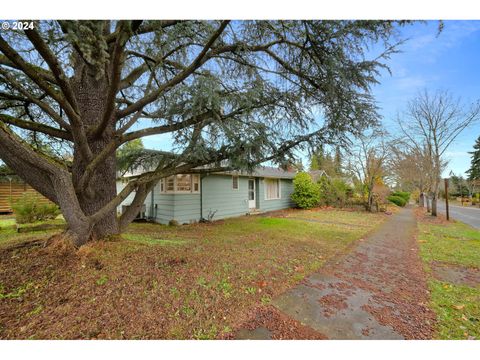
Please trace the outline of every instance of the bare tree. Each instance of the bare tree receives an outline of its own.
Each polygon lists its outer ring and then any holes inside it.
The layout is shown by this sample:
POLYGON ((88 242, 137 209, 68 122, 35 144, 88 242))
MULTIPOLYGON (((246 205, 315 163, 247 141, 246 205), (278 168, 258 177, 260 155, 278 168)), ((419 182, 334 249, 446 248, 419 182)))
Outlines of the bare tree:
POLYGON ((412 192, 416 190, 420 191, 419 198, 419 204, 422 208, 427 204, 425 195, 430 188, 430 163, 425 146, 421 147, 417 147, 413 144, 403 139, 397 139, 394 144, 390 145, 391 156, 388 166, 393 178, 395 185, 401 189, 412 192))
POLYGON ((348 150, 349 157, 346 168, 350 172, 360 181, 364 189, 366 195, 365 204, 366 211, 372 211, 374 200, 374 187, 377 181, 386 176, 386 168, 387 160, 390 154, 387 138, 387 134, 381 129, 377 128, 366 132, 358 137, 353 145, 348 150))
POLYGON ((463 104, 460 98, 455 98, 447 91, 437 91, 433 94, 425 89, 409 102, 406 112, 398 121, 405 140, 410 143, 410 147, 421 154, 421 158, 426 160, 426 165, 421 170, 427 173, 429 187, 428 194, 431 199, 431 212, 433 216, 437 216, 437 201, 440 187, 441 175, 446 166, 445 152, 461 132, 480 119, 480 105, 478 101, 468 106, 463 104))

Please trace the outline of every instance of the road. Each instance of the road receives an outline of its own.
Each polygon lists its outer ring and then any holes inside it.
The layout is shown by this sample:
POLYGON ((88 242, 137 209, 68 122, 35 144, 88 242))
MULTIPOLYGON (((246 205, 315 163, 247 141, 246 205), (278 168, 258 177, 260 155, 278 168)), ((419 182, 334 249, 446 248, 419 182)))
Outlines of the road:
MULTIPOLYGON (((480 230, 480 208, 458 206, 454 205, 450 205, 449 208, 450 218, 463 222, 476 228, 480 230)), ((441 200, 438 204, 438 211, 443 214, 445 214, 445 202, 441 200)))

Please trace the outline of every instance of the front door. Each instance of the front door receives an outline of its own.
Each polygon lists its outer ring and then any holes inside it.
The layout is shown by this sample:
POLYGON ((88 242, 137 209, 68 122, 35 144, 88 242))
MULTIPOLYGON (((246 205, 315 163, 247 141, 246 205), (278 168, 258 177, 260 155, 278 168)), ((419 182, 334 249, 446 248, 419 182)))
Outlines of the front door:
POLYGON ((249 205, 249 209, 254 209, 256 208, 255 193, 255 179, 248 179, 248 193, 249 205))

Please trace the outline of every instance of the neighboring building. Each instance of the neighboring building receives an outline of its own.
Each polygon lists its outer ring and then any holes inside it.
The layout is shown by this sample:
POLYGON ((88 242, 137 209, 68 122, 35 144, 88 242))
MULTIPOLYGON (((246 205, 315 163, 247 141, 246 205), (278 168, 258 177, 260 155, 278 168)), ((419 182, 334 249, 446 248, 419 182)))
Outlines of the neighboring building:
MULTIPOLYGON (((198 222, 202 219, 214 220, 267 211, 277 210, 292 207, 293 203, 290 198, 293 188, 292 180, 296 173, 269 167, 260 167, 251 174, 240 172, 229 172, 202 174, 180 174, 166 178, 160 180, 146 198, 140 217, 160 223, 166 224, 173 219, 182 224, 198 222)), ((134 192, 118 207, 119 214, 133 201, 134 192)), ((128 181, 128 177, 124 177, 117 182, 117 192, 121 191, 128 181)))
POLYGON ((319 169, 321 170, 312 170, 307 173, 311 176, 311 177, 314 182, 317 182, 320 178, 325 177, 328 179, 331 177, 325 172, 326 171, 319 169))

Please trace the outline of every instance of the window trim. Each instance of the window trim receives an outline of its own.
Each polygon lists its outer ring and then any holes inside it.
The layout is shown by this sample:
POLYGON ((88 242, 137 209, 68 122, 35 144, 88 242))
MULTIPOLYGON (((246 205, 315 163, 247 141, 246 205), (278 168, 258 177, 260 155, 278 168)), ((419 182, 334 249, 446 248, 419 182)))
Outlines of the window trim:
POLYGON ((264 200, 267 201, 274 200, 278 200, 282 199, 281 193, 282 195, 281 186, 281 179, 279 178, 265 178, 263 179, 264 187, 264 200), (278 187, 278 197, 276 198, 267 198, 267 180, 273 180, 277 181, 278 187))
POLYGON ((160 182, 163 182, 164 186, 163 187, 163 191, 161 191, 161 186, 160 189, 160 193, 165 194, 199 194, 201 191, 201 186, 200 175, 198 174, 176 174, 165 178, 160 179, 160 182), (183 190, 181 191, 177 190, 177 175, 189 175, 190 177, 190 190, 183 190), (167 179, 171 177, 173 177, 173 190, 167 190, 167 179), (197 177, 198 181, 198 191, 194 191, 194 177, 197 177))
POLYGON ((237 175, 232 175, 232 190, 238 191, 240 186, 239 185, 239 176, 237 175), (238 179, 237 180, 237 184, 236 182, 237 187, 235 189, 234 184, 234 178, 238 179))

